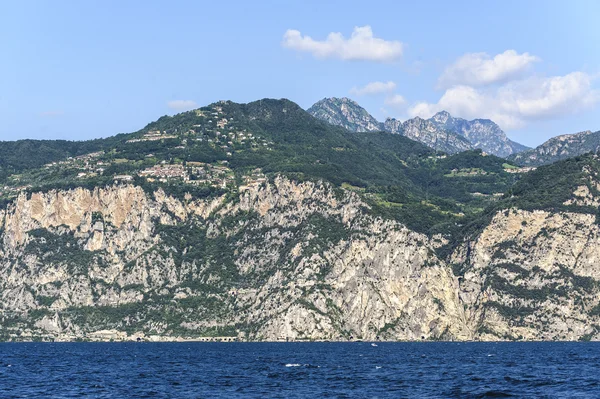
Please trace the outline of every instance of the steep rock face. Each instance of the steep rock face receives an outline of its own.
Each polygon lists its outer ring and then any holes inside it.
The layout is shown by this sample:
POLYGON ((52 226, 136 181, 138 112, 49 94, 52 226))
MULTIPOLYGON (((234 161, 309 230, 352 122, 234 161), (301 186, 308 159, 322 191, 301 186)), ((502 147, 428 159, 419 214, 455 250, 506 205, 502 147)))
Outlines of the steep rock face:
POLYGON ((468 140, 459 135, 448 130, 441 129, 429 120, 425 120, 418 117, 408 120, 402 124, 402 133, 407 137, 420 142, 434 149, 450 153, 455 153, 471 149, 473 148, 468 140))
POLYGON ((600 149, 600 132, 583 131, 578 133, 563 135, 552 138, 544 143, 537 147, 511 156, 509 159, 520 165, 527 166, 538 166, 552 163, 561 160, 592 152, 597 153, 600 149))
POLYGON ((326 98, 316 103, 306 111, 313 116, 334 125, 341 126, 351 131, 357 132, 378 131, 382 130, 382 125, 363 108, 351 99, 345 98, 326 98))
POLYGON ((68 191, 52 191, 45 193, 32 193, 30 197, 23 193, 7 208, 4 222, 3 249, 9 253, 28 241, 27 231, 38 229, 56 229, 61 228, 73 233, 75 238, 86 239, 86 248, 91 251, 105 249, 112 254, 127 249, 132 242, 148 240, 151 235, 154 219, 158 218, 164 224, 173 224, 177 220, 185 220, 190 212, 203 216, 214 208, 217 204, 194 201, 184 204, 168 196, 161 190, 154 193, 154 201, 149 199, 147 195, 140 187, 130 186, 123 186, 110 189, 97 188, 92 191, 81 188, 68 191), (105 226, 110 226, 112 234, 105 236, 105 226))
POLYGON ((465 326, 463 312, 457 297, 458 285, 450 270, 442 263, 432 258, 423 237, 404 229, 397 231, 395 226, 384 223, 377 223, 365 227, 376 234, 357 240, 344 240, 323 254, 301 260, 296 273, 302 276, 318 272, 318 267, 329 267, 330 271, 319 286, 307 281, 296 281, 285 291, 293 297, 288 299, 292 311, 268 315, 265 330, 266 335, 298 338, 308 336, 319 339, 346 339, 339 331, 351 331, 354 338, 407 339, 466 339, 472 336, 465 326))
MULTIPOLYGON (((148 210, 146 197, 143 190, 129 186, 115 191, 99 190, 89 191, 81 188, 66 192, 33 193, 29 199, 24 193, 8 208, 6 220, 4 224, 5 232, 3 236, 4 248, 10 251, 27 241, 27 232, 38 228, 47 229, 63 226, 81 236, 87 235, 95 236, 103 231, 103 223, 92 223, 93 212, 99 212, 107 215, 103 222, 112 224, 120 232, 133 231, 140 234, 142 239, 148 237, 148 227, 153 210, 148 210), (151 212, 142 213, 147 210, 151 212)), ((127 242, 118 241, 120 250, 127 242)))
POLYGON ((391 118, 387 117, 384 123, 384 130, 391 133, 398 134, 403 134, 403 126, 402 122, 394 118, 391 118))
POLYGON ((599 301, 598 290, 600 278, 600 231, 594 215, 568 212, 527 211, 513 209, 498 212, 487 227, 471 242, 464 245, 454 255, 452 260, 463 273, 461 280, 461 300, 465 305, 470 325, 482 339, 538 339, 561 340, 598 339, 600 332, 599 301))
POLYGON ((161 190, 150 193, 132 185, 23 194, 2 213, 0 277, 0 336, 4 339, 134 339, 171 340, 208 337, 236 337, 253 340, 417 340, 600 339, 600 229, 593 211, 599 205, 597 175, 584 168, 587 173, 562 205, 562 211, 507 209, 496 212, 477 234, 467 237, 446 260, 438 257, 435 250, 445 243, 442 237, 429 238, 398 223, 369 216, 368 207, 357 194, 322 183, 296 182, 280 176, 261 185, 246 186, 236 195, 201 199, 172 197, 161 190))
POLYGON ((431 121, 442 129, 451 131, 460 134, 468 140, 474 148, 478 148, 488 153, 501 157, 506 157, 513 154, 527 150, 529 148, 509 139, 496 123, 487 119, 477 119, 469 121, 461 118, 452 117, 447 111, 441 111, 428 120, 431 121))
POLYGON ((452 154, 475 148, 469 140, 460 134, 437 123, 432 119, 426 120, 418 117, 402 122, 393 118, 387 118, 384 124, 385 131, 396 134, 401 134, 409 138, 422 143, 434 149, 452 154))
POLYGON ((150 196, 137 186, 116 186, 89 190, 81 189, 24 195, 7 208, 2 232, 3 258, 0 264, 0 310, 10 321, 2 324, 0 332, 5 339, 27 339, 31 337, 52 337, 58 339, 120 339, 144 336, 158 339, 207 336, 239 336, 251 339, 452 339, 472 338, 459 300, 458 282, 447 265, 436 257, 427 236, 415 233, 396 223, 373 218, 363 213, 366 206, 354 193, 336 190, 322 183, 296 183, 279 177, 271 183, 243 190, 234 201, 223 197, 203 200, 177 199, 157 190, 150 196))

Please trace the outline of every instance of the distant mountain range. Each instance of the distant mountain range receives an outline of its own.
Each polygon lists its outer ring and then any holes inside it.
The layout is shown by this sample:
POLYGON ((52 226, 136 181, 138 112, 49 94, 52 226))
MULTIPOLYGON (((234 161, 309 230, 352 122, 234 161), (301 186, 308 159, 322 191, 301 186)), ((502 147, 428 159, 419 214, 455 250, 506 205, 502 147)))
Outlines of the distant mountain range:
POLYGON ((470 121, 460 118, 455 118, 445 111, 441 111, 434 115, 430 120, 434 122, 439 128, 449 131, 457 133, 464 137, 471 143, 474 148, 479 148, 488 153, 503 157, 530 149, 528 147, 510 140, 498 125, 489 119, 475 119, 470 121))
POLYGON ((384 130, 393 133, 397 133, 424 144, 434 149, 446 152, 451 154, 473 149, 472 145, 466 138, 455 132, 440 128, 436 123, 431 120, 426 120, 418 117, 402 122, 388 117, 384 123, 384 130))
POLYGON ((527 166, 539 166, 591 152, 598 152, 600 149, 600 131, 592 132, 588 130, 583 132, 558 136, 550 139, 534 149, 530 149, 507 157, 512 161, 520 165, 527 166))
POLYGON ((320 119, 356 132, 377 131, 381 130, 402 135, 425 144, 434 149, 450 153, 456 153, 471 149, 479 148, 488 153, 501 157, 505 157, 528 149, 529 148, 509 139, 496 123, 487 119, 477 119, 470 121, 460 118, 452 117, 447 111, 441 111, 428 120, 417 117, 403 122, 393 118, 389 118, 383 123, 379 122, 363 108, 353 100, 346 98, 326 98, 316 103, 307 110, 310 114, 320 119))

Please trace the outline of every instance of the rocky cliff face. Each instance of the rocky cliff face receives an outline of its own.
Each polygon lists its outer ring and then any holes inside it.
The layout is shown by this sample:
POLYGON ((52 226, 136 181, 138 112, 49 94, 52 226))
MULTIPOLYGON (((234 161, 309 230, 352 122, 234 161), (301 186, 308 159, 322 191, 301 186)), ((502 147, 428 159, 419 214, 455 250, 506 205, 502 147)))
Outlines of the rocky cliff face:
POLYGON ((397 134, 403 134, 403 126, 402 122, 394 118, 391 118, 387 117, 384 123, 384 130, 390 133, 397 134))
POLYGON ((469 121, 461 118, 452 117, 448 112, 443 111, 436 114, 429 120, 442 129, 457 133, 467 139, 473 147, 481 149, 487 153, 502 157, 506 157, 513 154, 527 150, 527 147, 508 139, 506 135, 497 124, 490 120, 484 119, 477 119, 469 121))
POLYGON ((470 325, 481 339, 491 340, 500 339, 566 340, 590 339, 599 337, 600 310, 598 293, 600 274, 599 262, 600 256, 599 228, 594 215, 567 212, 553 213, 542 211, 525 211, 512 209, 497 213, 492 221, 474 241, 466 244, 454 254, 453 262, 462 266, 461 299, 465 306, 470 325))
POLYGON ((337 126, 341 126, 351 131, 357 132, 378 131, 382 130, 382 124, 373 117, 363 108, 351 99, 345 98, 326 98, 316 103, 306 111, 317 118, 337 126))
POLYGON ((511 156, 510 160, 520 165, 529 166, 538 166, 552 163, 561 160, 591 152, 597 153, 600 149, 600 131, 593 133, 590 131, 585 131, 580 133, 563 135, 552 138, 534 149, 530 149, 511 156))
POLYGON ((210 337, 225 337, 258 340, 346 340, 350 339, 417 340, 598 339, 600 335, 600 230, 595 214, 578 210, 598 209, 598 177, 590 172, 589 182, 575 188, 563 211, 507 209, 497 211, 478 233, 468 236, 447 258, 440 258, 435 251, 447 243, 443 237, 419 234, 398 223, 369 215, 368 206, 357 194, 322 183, 296 182, 280 176, 261 185, 241 187, 238 194, 211 198, 171 197, 160 190, 150 193, 131 185, 23 194, 0 213, 2 249, 0 265, 0 336, 4 339, 146 339, 165 340, 210 337))
MULTIPOLYGON (((442 129, 430 120, 425 120, 418 117, 405 121, 402 125, 402 134, 409 138, 422 143, 432 148, 452 154, 472 149, 473 147, 469 141, 460 135, 449 130, 442 129)), ((392 126, 394 121, 389 121, 387 126, 392 126)))
POLYGON ((6 339, 28 339, 35 337, 102 339, 147 336, 163 337, 240 336, 252 339, 466 339, 471 337, 459 299, 458 282, 447 265, 435 256, 433 244, 423 235, 415 233, 396 223, 366 216, 364 203, 352 192, 340 192, 324 184, 293 182, 279 177, 272 182, 243 191, 233 201, 222 197, 209 200, 176 199, 158 191, 151 195, 134 186, 115 186, 92 191, 81 189, 22 195, 3 214, 3 249, 0 276, 1 311, 4 321, 0 331, 6 339))

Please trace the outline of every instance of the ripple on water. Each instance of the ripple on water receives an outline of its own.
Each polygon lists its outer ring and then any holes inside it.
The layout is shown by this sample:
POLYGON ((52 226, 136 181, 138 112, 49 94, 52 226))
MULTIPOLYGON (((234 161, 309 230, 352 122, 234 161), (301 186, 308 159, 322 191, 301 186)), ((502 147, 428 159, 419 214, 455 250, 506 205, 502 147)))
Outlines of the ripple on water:
POLYGON ((528 343, 524 344, 452 343, 384 343, 372 348, 370 344, 344 343, 235 343, 229 344, 191 343, 105 343, 33 344, 0 344, 0 398, 44 397, 49 398, 81 397, 108 398, 136 397, 219 398, 274 397, 298 398, 313 397, 357 398, 370 397, 384 398, 405 397, 434 398, 569 397, 600 398, 600 383, 597 373, 600 362, 600 343, 528 343))

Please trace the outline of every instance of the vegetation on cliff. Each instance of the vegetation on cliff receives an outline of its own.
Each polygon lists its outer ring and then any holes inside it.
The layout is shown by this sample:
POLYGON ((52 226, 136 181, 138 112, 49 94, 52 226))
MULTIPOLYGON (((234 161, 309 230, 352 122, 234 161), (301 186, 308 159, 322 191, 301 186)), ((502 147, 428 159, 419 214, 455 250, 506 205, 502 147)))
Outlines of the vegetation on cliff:
MULTIPOLYGON (((504 161, 494 156, 485 156, 479 151, 470 151, 450 156, 436 152, 421 144, 399 135, 380 132, 351 132, 316 119, 291 101, 265 99, 247 104, 220 102, 200 109, 158 119, 136 133, 87 142, 48 142, 48 151, 41 156, 30 155, 23 142, 19 160, 7 158, 6 162, 10 167, 1 179, 5 187, 0 197, 9 201, 21 190, 37 191, 101 186, 124 180, 143 185, 158 184, 169 188, 170 192, 195 193, 198 187, 220 186, 233 188, 256 169, 267 176, 286 174, 300 180, 308 179, 328 181, 337 186, 351 186, 364 193, 379 214, 395 218, 420 231, 427 232, 439 223, 457 222, 466 214, 476 213, 508 189, 518 176, 507 173, 502 166, 504 161), (200 164, 220 165, 227 168, 234 178, 228 181, 201 178, 184 180, 194 176, 192 168, 200 164), (162 179, 150 179, 142 171, 166 164, 181 168, 182 172, 162 179)), ((0 143, 0 150, 7 152, 14 150, 15 143, 0 143)))
POLYGON ((405 137, 383 132, 351 132, 314 118, 290 101, 268 99, 246 104, 220 102, 192 111, 161 118, 137 132, 89 142, 45 142, 37 159, 30 142, 0 143, 2 158, 0 225, 1 250, 0 277, 1 313, 0 334, 5 340, 55 337, 105 339, 98 331, 113 329, 129 334, 195 337, 222 335, 267 339, 347 339, 359 337, 389 339, 515 339, 531 337, 594 337, 597 331, 584 323, 598 323, 596 247, 600 162, 592 153, 524 173, 500 158, 474 150, 448 156, 405 137), (559 317, 561 306, 578 313, 577 327, 569 331, 559 317))

